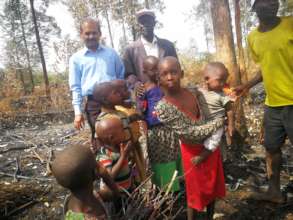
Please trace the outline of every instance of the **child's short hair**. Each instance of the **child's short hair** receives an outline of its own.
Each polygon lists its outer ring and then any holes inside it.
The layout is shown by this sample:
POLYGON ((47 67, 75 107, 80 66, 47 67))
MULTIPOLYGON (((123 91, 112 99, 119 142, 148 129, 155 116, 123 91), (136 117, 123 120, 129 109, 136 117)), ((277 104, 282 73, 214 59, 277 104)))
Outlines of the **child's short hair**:
POLYGON ((103 105, 107 105, 108 104, 107 99, 108 95, 112 93, 112 92, 116 90, 116 86, 111 82, 102 82, 104 83, 95 84, 93 94, 94 101, 95 99, 99 104, 103 105))
POLYGON ((94 181, 94 174, 96 163, 94 155, 89 147, 80 145, 76 145, 72 146, 69 146, 64 150, 56 155, 56 157, 52 163, 52 172, 56 179, 59 184, 64 187, 71 191, 75 191, 82 188, 87 186, 94 181))
MULTIPOLYGON (((102 138, 102 140, 105 135, 114 134, 115 134, 117 128, 122 129, 120 130, 124 132, 124 129, 123 124, 121 120, 117 115, 107 114, 105 115, 104 115, 102 119, 96 121, 95 126, 96 134, 98 138, 102 138)), ((100 141, 102 141, 101 139, 100 141)))
POLYGON ((216 68, 217 69, 221 69, 223 74, 227 77, 226 78, 229 76, 229 72, 225 65, 221 62, 210 62, 205 66, 205 70, 209 72, 214 69, 216 68))
POLYGON ((148 56, 144 58, 143 61, 143 65, 144 65, 148 63, 157 63, 158 64, 159 63, 159 59, 157 57, 153 56, 148 56))

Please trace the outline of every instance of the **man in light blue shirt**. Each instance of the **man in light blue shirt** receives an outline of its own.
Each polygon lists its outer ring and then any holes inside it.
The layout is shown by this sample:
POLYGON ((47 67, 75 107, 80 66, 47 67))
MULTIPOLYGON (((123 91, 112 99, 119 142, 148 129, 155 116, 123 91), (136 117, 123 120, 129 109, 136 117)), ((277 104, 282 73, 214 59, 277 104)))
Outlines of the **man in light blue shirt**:
POLYGON ((72 102, 75 114, 74 125, 77 129, 84 127, 84 121, 85 121, 82 109, 83 98, 87 96, 87 102, 85 108, 85 112, 93 134, 94 134, 94 126, 95 118, 99 113, 99 108, 98 103, 94 101, 92 97, 93 89, 95 84, 116 79, 124 79, 124 67, 122 62, 117 53, 113 49, 100 45, 99 42, 101 35, 100 25, 98 21, 88 18, 81 25, 80 31, 83 42, 84 40, 85 48, 72 55, 69 62, 69 85, 72 92, 72 102))

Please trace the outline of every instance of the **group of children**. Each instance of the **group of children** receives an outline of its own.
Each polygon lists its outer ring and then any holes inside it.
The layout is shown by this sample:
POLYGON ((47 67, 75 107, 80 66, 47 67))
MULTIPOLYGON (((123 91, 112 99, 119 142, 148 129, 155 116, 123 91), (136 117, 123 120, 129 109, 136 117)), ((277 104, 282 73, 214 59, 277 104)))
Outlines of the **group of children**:
MULTIPOLYGON (((183 72, 177 59, 173 57, 167 57, 160 61, 156 57, 148 56, 143 63, 145 78, 143 95, 136 96, 136 108, 131 107, 129 89, 125 80, 116 80, 95 85, 93 96, 101 108, 101 112, 97 118, 95 126, 96 143, 95 150, 85 146, 70 146, 58 154, 52 164, 52 171, 58 183, 72 192, 65 206, 66 219, 72 219, 72 216, 81 216, 81 219, 107 219, 107 214, 102 201, 114 201, 116 209, 122 208, 119 202, 125 191, 130 192, 134 189, 135 183, 143 181, 146 176, 147 164, 151 169, 153 173, 152 183, 162 188, 169 182, 176 169, 183 177, 184 175, 188 209, 188 219, 194 219, 196 211, 201 211, 207 206, 208 218, 212 219, 215 199, 225 196, 225 185, 222 164, 219 147, 224 131, 224 117, 228 117, 228 135, 232 137, 234 130, 232 104, 231 99, 222 92, 228 77, 228 72, 223 64, 216 62, 207 64, 204 70, 204 76, 205 86, 191 91, 181 87, 181 80, 183 72), (150 164, 146 163, 145 155, 139 144, 141 128, 146 123, 148 131, 148 157, 150 164), (94 186, 94 181, 100 178, 102 181, 97 192, 94 186), (183 172, 181 167, 183 163, 183 172)), ((174 187, 173 191, 179 191, 180 187, 174 187)))

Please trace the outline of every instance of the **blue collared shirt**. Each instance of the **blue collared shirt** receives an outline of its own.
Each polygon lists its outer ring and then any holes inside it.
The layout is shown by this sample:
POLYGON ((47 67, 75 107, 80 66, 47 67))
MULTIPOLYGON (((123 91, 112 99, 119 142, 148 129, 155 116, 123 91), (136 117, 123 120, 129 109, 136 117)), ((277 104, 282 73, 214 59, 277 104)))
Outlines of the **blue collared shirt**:
POLYGON ((71 56, 69 63, 69 85, 72 92, 72 102, 74 109, 75 115, 82 113, 82 98, 88 95, 92 95, 94 86, 96 83, 100 83, 117 79, 124 79, 124 73, 125 69, 121 60, 117 53, 113 49, 100 45, 96 51, 92 51, 86 48, 82 49, 71 56))

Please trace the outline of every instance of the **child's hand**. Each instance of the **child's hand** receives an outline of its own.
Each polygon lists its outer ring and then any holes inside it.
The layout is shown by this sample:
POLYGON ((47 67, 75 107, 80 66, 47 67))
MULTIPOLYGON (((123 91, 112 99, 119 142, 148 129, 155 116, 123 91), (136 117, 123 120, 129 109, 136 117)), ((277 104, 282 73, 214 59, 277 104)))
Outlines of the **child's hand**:
POLYGON ((200 156, 196 156, 192 158, 191 161, 193 165, 197 165, 201 163, 202 162, 204 158, 200 156))
POLYGON ((139 98, 143 97, 144 96, 146 91, 144 85, 145 84, 140 83, 136 83, 135 86, 135 90, 134 88, 136 96, 139 98))
POLYGON ((130 141, 129 141, 125 144, 121 143, 120 146, 120 152, 121 156, 126 157, 127 157, 132 150, 133 148, 132 142, 130 141))

